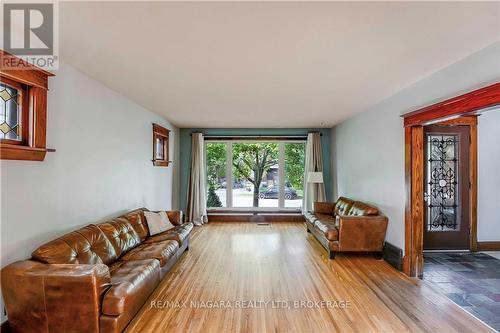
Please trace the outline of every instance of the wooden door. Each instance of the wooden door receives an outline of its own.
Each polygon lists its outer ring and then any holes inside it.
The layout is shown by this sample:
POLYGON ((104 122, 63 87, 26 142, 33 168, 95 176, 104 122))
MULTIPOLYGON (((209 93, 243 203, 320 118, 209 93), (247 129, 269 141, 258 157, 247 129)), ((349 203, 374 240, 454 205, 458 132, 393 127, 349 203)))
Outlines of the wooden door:
POLYGON ((468 126, 441 126, 433 125, 424 127, 424 138, 425 142, 424 155, 424 209, 424 250, 468 250, 470 246, 469 195, 469 161, 470 131, 468 126))

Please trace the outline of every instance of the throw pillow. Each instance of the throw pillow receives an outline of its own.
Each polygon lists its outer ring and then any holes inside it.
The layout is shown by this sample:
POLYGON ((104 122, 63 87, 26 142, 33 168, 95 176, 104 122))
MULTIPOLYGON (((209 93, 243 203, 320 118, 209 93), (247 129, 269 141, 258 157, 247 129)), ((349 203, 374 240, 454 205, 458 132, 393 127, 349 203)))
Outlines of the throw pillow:
POLYGON ((150 236, 152 236, 161 233, 174 227, 171 222, 170 222, 166 213, 164 212, 154 213, 156 212, 144 212, 149 229, 150 236))

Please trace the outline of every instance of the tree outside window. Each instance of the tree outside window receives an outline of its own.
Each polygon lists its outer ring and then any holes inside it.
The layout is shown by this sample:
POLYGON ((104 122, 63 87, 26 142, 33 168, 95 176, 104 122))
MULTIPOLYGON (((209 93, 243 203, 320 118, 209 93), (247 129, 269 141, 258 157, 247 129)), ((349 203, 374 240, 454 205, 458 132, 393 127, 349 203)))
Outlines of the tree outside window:
POLYGON ((233 208, 254 208, 258 207, 279 208, 300 208, 303 192, 305 143, 301 142, 207 142, 206 146, 207 194, 207 208, 227 207, 230 200, 233 208), (280 184, 280 170, 283 170, 283 185, 280 184), (231 177, 226 176, 226 170, 231 170, 231 177), (228 193, 232 193, 232 198, 228 201, 228 193), (228 184, 230 178, 232 179, 232 184, 228 184))

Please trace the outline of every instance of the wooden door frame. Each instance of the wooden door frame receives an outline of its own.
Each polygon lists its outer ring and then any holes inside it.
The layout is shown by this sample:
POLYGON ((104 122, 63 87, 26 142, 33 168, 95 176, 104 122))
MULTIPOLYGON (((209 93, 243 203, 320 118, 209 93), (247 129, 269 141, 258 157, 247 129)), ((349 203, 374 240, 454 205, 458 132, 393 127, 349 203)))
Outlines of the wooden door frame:
POLYGON ((415 277, 423 275, 423 247, 424 207, 424 126, 434 124, 450 126, 458 125, 469 126, 471 142, 469 164, 470 162, 470 179, 471 187, 469 195, 470 213, 470 249, 477 252, 477 113, 484 108, 500 105, 500 82, 485 87, 417 110, 403 115, 405 135, 405 192, 406 196, 405 211, 405 254, 403 260, 403 272, 409 276, 415 277))

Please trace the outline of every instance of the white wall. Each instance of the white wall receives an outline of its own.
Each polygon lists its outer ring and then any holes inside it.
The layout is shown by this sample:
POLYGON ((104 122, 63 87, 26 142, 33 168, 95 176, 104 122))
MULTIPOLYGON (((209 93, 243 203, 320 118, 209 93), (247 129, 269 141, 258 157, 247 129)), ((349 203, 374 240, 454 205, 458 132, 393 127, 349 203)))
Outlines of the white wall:
POLYGON ((500 108, 483 113, 478 119, 478 211, 477 215, 478 225, 478 241, 496 241, 500 240, 500 108))
POLYGON ((178 207, 178 193, 179 189, 177 164, 179 131, 163 118, 139 106, 68 65, 62 64, 55 77, 49 80, 47 147, 56 149, 56 153, 47 153, 45 162, 1 161, 1 267, 16 260, 28 258, 31 252, 41 244, 67 232, 89 223, 100 221, 132 209, 144 206, 153 209, 168 209, 178 207), (153 167, 152 162, 152 125, 153 121, 172 129, 170 148, 175 154, 170 158, 174 160, 173 167, 153 167))
POLYGON ((332 158, 333 186, 336 196, 343 195, 375 204, 389 217, 389 223, 386 240, 404 250, 404 206, 405 202, 404 181, 404 138, 403 121, 399 115, 419 108, 495 82, 500 81, 500 41, 413 84, 368 110, 332 128, 332 158))
POLYGON ((402 225, 404 218, 405 192, 404 183, 404 136, 402 120, 397 112, 375 112, 371 111, 347 121, 335 127, 332 133, 332 145, 334 146, 332 172, 337 175, 334 178, 334 188, 336 188, 337 196, 345 196, 376 205, 389 219, 389 223, 386 240, 403 249, 404 231, 402 225))

